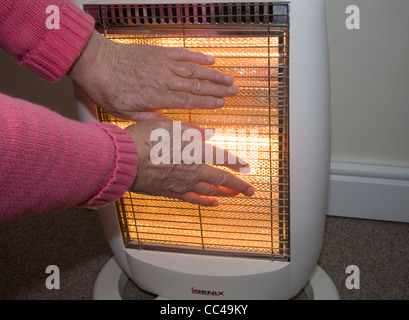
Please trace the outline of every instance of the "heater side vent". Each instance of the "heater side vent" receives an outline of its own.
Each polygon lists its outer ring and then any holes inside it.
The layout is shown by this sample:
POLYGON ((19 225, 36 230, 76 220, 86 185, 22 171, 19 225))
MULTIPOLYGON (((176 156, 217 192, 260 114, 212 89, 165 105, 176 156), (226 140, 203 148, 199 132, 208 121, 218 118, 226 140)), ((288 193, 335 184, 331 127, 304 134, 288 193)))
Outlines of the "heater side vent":
POLYGON ((288 4, 283 3, 191 3, 189 4, 158 4, 104 5, 84 5, 85 11, 95 18, 97 28, 128 27, 133 27, 139 25, 199 25, 203 26, 210 25, 239 25, 246 24, 279 26, 288 24, 288 4))

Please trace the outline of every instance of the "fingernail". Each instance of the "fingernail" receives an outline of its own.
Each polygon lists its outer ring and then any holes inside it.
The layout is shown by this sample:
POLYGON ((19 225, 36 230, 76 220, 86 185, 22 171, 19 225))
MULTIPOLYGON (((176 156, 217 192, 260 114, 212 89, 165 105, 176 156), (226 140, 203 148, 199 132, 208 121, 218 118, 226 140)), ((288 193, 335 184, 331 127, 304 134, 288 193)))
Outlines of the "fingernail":
POLYGON ((239 88, 235 86, 231 86, 229 89, 229 92, 232 94, 237 94, 239 90, 239 88))
POLYGON ((208 56, 207 58, 209 63, 214 63, 215 62, 215 58, 212 56, 208 56))
POLYGON ((234 78, 231 76, 227 75, 226 77, 225 75, 225 82, 228 84, 232 84, 234 82, 234 78))
POLYGON ((226 103, 225 99, 221 98, 217 99, 217 104, 220 106, 224 106, 226 103))
POLYGON ((248 196, 252 196, 253 195, 255 191, 253 187, 251 187, 247 190, 246 195, 248 196))

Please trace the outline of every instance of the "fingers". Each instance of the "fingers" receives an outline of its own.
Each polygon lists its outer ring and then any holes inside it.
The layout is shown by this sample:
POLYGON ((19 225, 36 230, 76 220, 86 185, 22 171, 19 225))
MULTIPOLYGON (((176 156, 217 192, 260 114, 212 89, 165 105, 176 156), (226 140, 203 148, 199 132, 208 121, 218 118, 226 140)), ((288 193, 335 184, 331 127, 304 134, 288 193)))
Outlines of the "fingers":
POLYGON ((204 145, 202 158, 203 158, 205 163, 208 164, 221 165, 229 168, 233 170, 244 174, 249 173, 251 168, 247 162, 243 159, 234 154, 227 149, 223 149, 213 145, 206 143, 204 145))
POLYGON ((233 197, 240 193, 249 196, 254 195, 254 189, 251 185, 244 181, 225 171, 207 166, 203 166, 203 173, 205 176, 204 180, 209 182, 199 182, 193 187, 191 191, 182 194, 177 197, 181 200, 194 204, 205 206, 217 206, 219 203, 218 199, 213 197, 233 197))
POLYGON ((187 192, 179 196, 178 198, 184 201, 194 204, 205 206, 217 206, 219 203, 218 199, 214 197, 232 197, 237 196, 238 192, 223 187, 217 186, 213 186, 207 183, 199 182, 192 190, 192 192, 187 192))
POLYGON ((219 202, 217 198, 213 198, 199 195, 191 192, 187 192, 177 197, 179 199, 183 201, 188 202, 194 204, 205 206, 218 206, 219 202))
POLYGON ((191 93, 179 91, 169 90, 165 94, 161 108, 164 109, 189 109, 187 110, 196 109, 212 109, 219 108, 223 107, 226 103, 225 99, 220 97, 196 95, 191 93))
POLYGON ((233 96, 237 94, 239 90, 237 86, 231 86, 223 85, 201 80, 195 79, 189 79, 180 77, 176 77, 169 85, 170 89, 178 91, 186 92, 191 93, 195 95, 209 96, 222 97, 226 97, 233 96))
POLYGON ((205 182, 209 183, 215 186, 221 186, 240 193, 247 196, 252 196, 255 191, 253 186, 245 181, 241 179, 226 171, 216 168, 208 166, 203 166, 201 174, 201 180, 205 182))
POLYGON ((168 66, 169 69, 175 74, 181 77, 191 79, 197 79, 210 81, 219 84, 229 86, 233 84, 234 80, 232 76, 211 68, 192 63, 188 63, 182 62, 184 63, 176 63, 168 66))
POLYGON ((167 98, 163 100, 168 104, 164 108, 171 108, 194 109, 198 108, 211 109, 225 106, 226 100, 222 97, 230 97, 236 95, 239 90, 237 86, 232 86, 234 79, 230 76, 216 70, 191 63, 175 64, 168 67, 176 75, 168 83, 169 90, 166 93, 167 98))
POLYGON ((211 65, 215 62, 215 58, 211 56, 195 51, 187 49, 180 47, 176 48, 166 48, 166 49, 165 53, 171 58, 178 61, 189 61, 205 65, 211 65))
POLYGON ((220 186, 215 186, 205 182, 199 182, 193 187, 191 191, 199 195, 215 197, 232 197, 236 196, 239 192, 220 186))
POLYGON ((205 206, 217 206, 219 203, 218 199, 214 197, 232 197, 237 196, 238 192, 219 186, 214 186, 210 184, 203 182, 199 182, 193 187, 191 192, 187 192, 179 196, 178 198, 184 201, 194 204, 205 206))

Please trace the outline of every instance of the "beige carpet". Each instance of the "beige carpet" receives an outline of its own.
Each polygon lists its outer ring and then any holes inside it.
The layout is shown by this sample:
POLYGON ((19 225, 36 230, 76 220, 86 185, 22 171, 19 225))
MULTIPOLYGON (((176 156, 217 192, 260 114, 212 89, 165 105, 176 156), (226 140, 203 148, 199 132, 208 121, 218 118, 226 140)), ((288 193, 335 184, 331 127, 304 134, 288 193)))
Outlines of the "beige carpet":
MULTIPOLYGON (((92 299, 93 286, 99 271, 112 255, 103 234, 97 213, 90 210, 71 209, 63 212, 31 217, 0 225, 0 299, 34 299, 71 300, 92 299), (48 276, 45 269, 50 265, 57 265, 60 271, 60 290, 47 290, 45 283, 48 276)), ((399 299, 409 300, 409 224, 334 217, 327 217, 324 241, 319 264, 333 280, 338 290, 341 299, 352 300, 399 299), (346 269, 348 265, 357 265, 360 271, 360 289, 346 289, 345 282, 348 276, 346 269)), ((124 299, 151 299, 154 297, 140 290, 129 280, 124 292, 124 299)))

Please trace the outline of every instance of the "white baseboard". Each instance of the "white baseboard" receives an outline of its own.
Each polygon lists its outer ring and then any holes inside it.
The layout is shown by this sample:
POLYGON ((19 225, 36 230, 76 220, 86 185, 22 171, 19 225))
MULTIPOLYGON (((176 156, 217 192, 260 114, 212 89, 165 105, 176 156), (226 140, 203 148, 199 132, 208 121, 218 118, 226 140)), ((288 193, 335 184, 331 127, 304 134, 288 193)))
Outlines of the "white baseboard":
POLYGON ((396 166, 377 164, 355 163, 331 161, 330 184, 328 206, 328 215, 402 222, 409 222, 409 167, 396 166))

